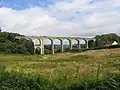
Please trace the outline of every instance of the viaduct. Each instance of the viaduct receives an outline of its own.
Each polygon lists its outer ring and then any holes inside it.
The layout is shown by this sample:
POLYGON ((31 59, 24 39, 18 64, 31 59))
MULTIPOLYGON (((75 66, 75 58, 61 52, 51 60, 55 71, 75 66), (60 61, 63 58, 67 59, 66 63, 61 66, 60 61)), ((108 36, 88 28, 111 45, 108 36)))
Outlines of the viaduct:
POLYGON ((69 42, 69 50, 72 50, 72 40, 76 40, 77 42, 77 49, 80 50, 81 48, 80 40, 84 40, 86 45, 87 50, 89 47, 88 42, 89 40, 93 40, 95 42, 96 39, 94 38, 88 38, 74 37, 57 37, 43 36, 19 36, 15 38, 19 39, 23 38, 31 40, 33 43, 33 39, 38 39, 39 41, 39 45, 35 45, 34 43, 34 47, 39 47, 40 49, 40 54, 43 55, 44 55, 44 44, 45 46, 44 41, 45 39, 49 39, 51 42, 51 50, 52 54, 56 53, 54 51, 54 40, 57 39, 60 41, 60 51, 63 52, 64 52, 64 47, 63 42, 64 40, 68 40, 69 42))

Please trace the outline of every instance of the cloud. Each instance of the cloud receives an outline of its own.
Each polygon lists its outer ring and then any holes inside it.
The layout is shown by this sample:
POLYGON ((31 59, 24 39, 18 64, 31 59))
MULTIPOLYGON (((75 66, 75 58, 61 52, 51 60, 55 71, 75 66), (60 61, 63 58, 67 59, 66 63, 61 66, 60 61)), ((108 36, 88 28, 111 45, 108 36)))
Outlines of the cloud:
POLYGON ((17 10, 10 8, 4 7, 0 8, 0 24, 2 27, 4 31, 15 32, 20 33, 25 35, 50 36, 74 36, 89 37, 93 36, 97 34, 108 33, 115 33, 120 34, 120 29, 119 31, 120 25, 120 10, 119 12, 120 6, 120 0, 91 0, 92 3, 90 3, 90 0, 66 0, 64 1, 58 1, 55 3, 44 8, 42 7, 34 7, 28 8, 21 10, 17 10))

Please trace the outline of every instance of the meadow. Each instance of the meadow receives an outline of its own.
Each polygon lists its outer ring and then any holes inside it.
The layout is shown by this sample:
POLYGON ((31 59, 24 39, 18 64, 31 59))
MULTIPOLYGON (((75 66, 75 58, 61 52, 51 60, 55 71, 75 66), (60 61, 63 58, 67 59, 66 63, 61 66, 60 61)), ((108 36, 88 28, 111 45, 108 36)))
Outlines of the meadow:
POLYGON ((34 55, 14 54, 0 54, 0 64, 2 73, 0 76, 0 81, 3 81, 0 85, 0 86, 3 85, 3 87, 1 87, 1 90, 120 90, 120 48, 115 48, 117 49, 110 49, 92 50, 83 52, 75 53, 58 53, 54 55, 42 55, 44 56, 38 55, 34 55), (14 83, 23 82, 27 82, 27 84, 25 83, 23 84, 27 85, 23 88, 24 85, 21 84, 17 86, 15 83, 16 88, 14 88, 14 84, 10 84, 10 81, 8 81, 9 78, 12 82, 12 78, 14 83), (32 85, 34 86, 33 82, 34 82, 38 83, 34 85, 38 85, 33 88, 29 87, 32 85), (44 80, 41 82, 46 84, 42 84, 41 86, 40 80, 44 80), (16 79, 13 78, 17 76, 17 77, 20 77, 16 79), (8 84, 12 85, 8 88, 8 84), (23 77, 28 78, 28 79, 23 79, 23 77), (29 86, 28 83, 33 83, 29 86), (5 86, 3 83, 7 83, 5 86), (8 79, 4 82, 4 80, 8 79))

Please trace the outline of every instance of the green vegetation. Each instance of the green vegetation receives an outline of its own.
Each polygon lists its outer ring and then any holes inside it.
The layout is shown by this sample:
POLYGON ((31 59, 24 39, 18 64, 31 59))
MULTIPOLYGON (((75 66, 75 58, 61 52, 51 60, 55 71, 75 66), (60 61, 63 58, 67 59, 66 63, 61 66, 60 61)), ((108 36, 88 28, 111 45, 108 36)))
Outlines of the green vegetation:
POLYGON ((51 55, 39 56, 41 55, 31 55, 5 54, 0 54, 0 63, 1 67, 0 78, 0 89, 3 90, 119 90, 120 88, 120 49, 116 48, 117 49, 104 49, 100 50, 88 51, 80 53, 67 53, 51 55))
POLYGON ((15 33, 1 32, 0 33, 0 52, 9 53, 16 53, 23 54, 28 53, 33 54, 34 52, 34 46, 33 42, 29 41, 31 40, 21 39, 17 39, 14 37, 18 36, 22 36, 19 34, 15 33))
POLYGON ((111 75, 113 74, 106 76, 108 77, 104 77, 104 79, 98 80, 98 78, 94 79, 92 79, 91 80, 90 75, 79 78, 77 76, 76 79, 69 80, 70 78, 68 80, 67 75, 58 76, 56 79, 51 81, 42 76, 35 75, 31 74, 26 74, 22 72, 13 72, 15 71, 10 72, 3 70, 0 73, 0 90, 119 90, 120 88, 120 75, 111 75))
MULTIPOLYGON (((34 45, 32 41, 25 39, 18 39, 14 38, 17 36, 21 36, 21 35, 16 33, 0 32, 0 90, 120 90, 120 45, 112 46, 111 45, 112 41, 117 41, 119 44, 120 38, 118 35, 114 34, 110 34, 98 35, 94 38, 96 38, 96 42, 94 44, 93 41, 89 41, 89 45, 90 49, 85 49, 85 44, 82 44, 83 49, 78 51, 81 52, 82 53, 78 53, 77 54, 78 50, 73 48, 69 54, 67 47, 65 51, 68 53, 60 53, 59 54, 60 50, 57 45, 55 51, 55 52, 59 52, 57 54, 53 55, 49 55, 51 47, 50 45, 46 46, 45 53, 49 53, 46 55, 31 55, 29 54, 34 54, 34 45), (75 53, 70 53, 72 52, 77 52, 75 53)), ((39 50, 35 52, 40 52, 39 50)), ((75 44, 74 47, 76 47, 75 44)))
MULTIPOLYGON (((114 41, 118 41, 116 42, 120 43, 120 36, 117 35, 113 33, 109 33, 111 34, 107 34, 99 35, 95 36, 96 40, 96 44, 95 42, 96 47, 103 47, 107 45, 108 46, 110 46, 114 41)), ((92 46, 91 44, 90 46, 92 46)))

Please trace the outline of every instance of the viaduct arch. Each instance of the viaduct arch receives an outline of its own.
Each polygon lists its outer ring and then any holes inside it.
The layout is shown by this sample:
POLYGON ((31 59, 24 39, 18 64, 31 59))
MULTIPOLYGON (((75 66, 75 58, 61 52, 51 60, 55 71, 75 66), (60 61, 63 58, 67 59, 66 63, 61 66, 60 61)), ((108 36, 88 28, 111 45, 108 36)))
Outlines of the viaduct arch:
POLYGON ((22 38, 28 39, 32 41, 33 42, 32 38, 33 39, 35 39, 39 40, 39 45, 36 46, 35 44, 34 47, 38 47, 40 50, 40 54, 43 55, 44 55, 44 48, 45 50, 44 44, 45 46, 44 41, 45 39, 49 39, 51 44, 51 50, 52 54, 55 54, 54 49, 54 40, 56 39, 60 41, 60 51, 63 52, 64 52, 64 47, 63 42, 65 39, 69 41, 69 50, 72 50, 73 48, 72 40, 76 40, 77 42, 77 49, 80 50, 81 48, 80 40, 84 40, 86 45, 87 50, 89 47, 88 42, 90 41, 88 40, 93 40, 95 42, 96 39, 94 38, 88 38, 74 37, 56 37, 42 36, 18 36, 20 37, 15 37, 19 39, 22 38))

